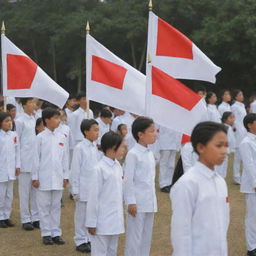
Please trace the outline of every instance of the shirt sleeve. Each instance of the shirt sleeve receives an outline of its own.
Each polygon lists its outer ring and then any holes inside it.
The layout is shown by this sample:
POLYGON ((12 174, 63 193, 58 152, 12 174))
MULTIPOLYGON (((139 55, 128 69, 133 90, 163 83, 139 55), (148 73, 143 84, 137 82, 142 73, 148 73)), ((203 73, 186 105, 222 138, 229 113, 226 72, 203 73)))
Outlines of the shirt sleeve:
POLYGON ((20 146, 19 139, 16 133, 15 135, 16 139, 15 152, 15 166, 16 168, 20 168, 21 167, 20 154, 20 146))
POLYGON ((63 167, 64 179, 69 179, 69 174, 70 176, 69 171, 69 151, 67 147, 66 142, 65 145, 62 162, 63 163, 63 167))
POLYGON ((17 119, 15 122, 17 135, 20 137, 18 138, 21 138, 23 127, 23 122, 21 120, 17 119))
POLYGON ((39 180, 39 176, 40 160, 40 154, 41 142, 41 138, 42 137, 38 136, 36 138, 36 147, 34 160, 35 162, 35 168, 32 169, 32 180, 39 180))
POLYGON ((79 180, 81 168, 80 169, 81 163, 81 155, 79 149, 79 147, 76 147, 74 150, 71 164, 71 168, 70 181, 72 190, 72 194, 79 194, 79 184, 80 184, 79 180))

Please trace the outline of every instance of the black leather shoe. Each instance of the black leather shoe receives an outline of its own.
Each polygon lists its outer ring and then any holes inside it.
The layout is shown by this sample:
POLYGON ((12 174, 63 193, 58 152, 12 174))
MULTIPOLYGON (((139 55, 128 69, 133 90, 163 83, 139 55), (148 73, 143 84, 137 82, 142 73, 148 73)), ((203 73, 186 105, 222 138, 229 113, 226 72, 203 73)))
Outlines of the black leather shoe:
POLYGON ((13 227, 16 225, 9 219, 5 219, 7 220, 4 220, 6 225, 9 227, 13 227))
POLYGON ((247 251, 247 256, 256 256, 256 249, 255 249, 251 251, 247 251))
POLYGON ((59 236, 55 236, 57 237, 52 237, 52 241, 56 244, 61 245, 65 244, 65 241, 59 236))
POLYGON ((22 228, 27 231, 29 231, 34 230, 34 229, 33 225, 29 222, 28 223, 24 223, 22 224, 22 228))
POLYGON ((87 253, 87 248, 86 243, 84 243, 78 246, 76 246, 76 251, 78 251, 82 253, 87 253))
POLYGON ((170 191, 170 186, 166 186, 162 188, 161 187, 160 191, 165 193, 169 193, 170 191))
POLYGON ((33 227, 39 229, 40 229, 40 222, 39 221, 35 221, 33 222, 32 223, 33 227))
POLYGON ((51 237, 52 236, 44 236, 43 239, 43 244, 46 245, 53 245, 54 243, 51 237))
POLYGON ((7 223, 6 225, 5 220, 0 220, 0 228, 8 228, 7 223))

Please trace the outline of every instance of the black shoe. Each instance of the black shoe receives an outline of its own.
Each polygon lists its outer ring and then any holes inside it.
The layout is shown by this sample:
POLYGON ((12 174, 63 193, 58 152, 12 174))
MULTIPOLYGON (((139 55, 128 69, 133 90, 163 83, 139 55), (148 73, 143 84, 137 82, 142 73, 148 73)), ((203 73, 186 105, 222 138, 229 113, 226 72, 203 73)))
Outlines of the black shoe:
POLYGON ((91 250, 90 251, 87 245, 87 243, 84 243, 76 247, 76 251, 78 251, 82 253, 89 253, 91 250))
POLYGON ((160 191, 165 193, 169 193, 170 191, 170 186, 166 186, 162 188, 161 187, 160 191))
POLYGON ((88 249, 91 251, 91 243, 89 241, 87 244, 88 249))
POLYGON ((59 236, 55 236, 57 237, 52 237, 52 241, 56 244, 61 245, 65 244, 65 241, 59 236))
POLYGON ((70 200, 74 200, 73 195, 72 196, 71 192, 69 196, 70 200))
POLYGON ((8 228, 7 224, 6 224, 5 220, 0 220, 0 228, 8 228))
POLYGON ((43 244, 46 245, 53 245, 54 243, 51 237, 52 236, 43 236, 43 244))
POLYGON ((255 249, 251 251, 247 251, 247 256, 256 256, 256 249, 255 249))
POLYGON ((22 228, 27 231, 29 231, 34 230, 34 229, 33 225, 29 222, 28 223, 24 223, 22 224, 22 228))
POLYGON ((40 222, 39 221, 35 221, 33 222, 32 223, 33 227, 37 229, 40 229, 40 222))
POLYGON ((4 219, 5 224, 9 227, 14 227, 15 225, 10 219, 6 219, 5 221, 4 219))

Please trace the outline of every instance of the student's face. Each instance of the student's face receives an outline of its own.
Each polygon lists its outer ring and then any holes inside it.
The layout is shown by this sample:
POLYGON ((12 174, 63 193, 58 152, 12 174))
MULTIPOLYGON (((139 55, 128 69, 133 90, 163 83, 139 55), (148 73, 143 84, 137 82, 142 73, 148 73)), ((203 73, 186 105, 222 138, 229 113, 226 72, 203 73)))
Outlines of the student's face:
POLYGON ((76 104, 76 100, 73 98, 69 99, 67 102, 67 106, 69 109, 73 109, 74 105, 76 104))
POLYGON ((128 132, 127 127, 126 125, 125 125, 121 127, 121 134, 124 138, 126 136, 128 132))
POLYGON ((89 131, 84 131, 85 135, 88 140, 92 142, 98 139, 99 133, 99 126, 97 124, 93 124, 90 129, 89 131))
POLYGON ((198 91, 197 94, 202 98, 206 97, 205 96, 205 92, 203 91, 198 91))
POLYGON ((239 92, 236 97, 235 100, 241 102, 245 101, 244 100, 244 97, 243 92, 239 92))
POLYGON ((209 100, 209 104, 215 104, 217 102, 217 98, 216 94, 214 94, 209 98, 208 102, 209 100))
POLYGON ((8 112, 11 116, 12 119, 15 119, 16 115, 16 108, 13 108, 9 111, 8 112))
POLYGON ((155 143, 157 137, 157 133, 155 127, 155 126, 156 125, 152 124, 143 132, 139 132, 138 135, 140 144, 141 143, 147 145, 155 143))
POLYGON ((59 115, 55 115, 49 119, 46 119, 45 121, 47 125, 46 125, 48 129, 53 130, 55 130, 57 127, 58 129, 58 127, 60 123, 61 122, 60 117, 59 115))
POLYGON ((197 146, 197 150, 199 154, 199 160, 204 163, 209 167, 213 169, 215 165, 221 165, 226 157, 228 144, 227 135, 222 131, 218 131, 209 142, 205 145, 199 143, 197 146))
POLYGON ((31 114, 35 111, 33 110, 36 110, 36 100, 34 99, 30 99, 32 100, 26 101, 28 102, 24 105, 23 106, 24 111, 27 113, 31 114))
POLYGON ((256 122, 255 120, 252 124, 248 124, 249 131, 254 134, 256 135, 256 122))
POLYGON ((231 101, 231 95, 229 91, 225 91, 222 97, 222 101, 227 102, 231 101))
POLYGON ((235 119, 235 115, 233 114, 232 114, 227 118, 226 123, 231 126, 234 124, 235 119))
POLYGON ((81 108, 86 109, 87 105, 87 101, 86 97, 82 97, 79 101, 79 104, 81 108))
POLYGON ((112 120, 111 116, 110 118, 107 117, 103 118, 105 117, 101 118, 104 123, 107 124, 111 124, 112 120))
POLYGON ((8 117, 4 119, 2 123, 1 128, 2 130, 7 131, 11 130, 12 126, 12 121, 11 117, 8 117))

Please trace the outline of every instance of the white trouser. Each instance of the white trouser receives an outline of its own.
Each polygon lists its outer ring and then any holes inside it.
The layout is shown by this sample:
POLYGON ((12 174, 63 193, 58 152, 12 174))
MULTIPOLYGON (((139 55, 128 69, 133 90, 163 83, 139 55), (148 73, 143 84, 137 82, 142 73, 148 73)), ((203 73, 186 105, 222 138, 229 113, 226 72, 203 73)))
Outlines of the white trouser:
POLYGON ((233 178, 234 182, 240 184, 241 180, 241 172, 240 174, 241 166, 241 157, 239 151, 239 149, 237 148, 234 153, 233 171, 233 178))
POLYGON ((36 189, 32 186, 32 182, 31 173, 29 173, 21 172, 19 176, 18 177, 19 183, 18 187, 19 187, 20 210, 21 222, 24 223, 37 221, 39 220, 39 216, 36 198, 36 189), (29 205, 29 201, 30 203, 30 208, 29 205))
POLYGON ((127 214, 127 220, 126 218, 127 223, 126 232, 125 255, 126 256, 148 256, 150 255, 150 251, 152 236, 153 227, 154 219, 154 213, 137 213, 136 217, 134 217, 129 214, 127 214))
POLYGON ((61 206, 62 190, 53 190, 47 191, 37 190, 37 196, 38 206, 40 218, 40 222, 41 236, 50 236, 52 237, 61 236, 62 233, 60 228, 61 206))
POLYGON ((10 218, 12 208, 13 194, 13 180, 5 182, 0 182, 0 220, 5 220, 10 218))
POLYGON ((250 251, 256 249, 256 193, 251 193, 253 194, 246 194, 246 206, 245 225, 245 233, 247 244, 247 249, 250 251))
POLYGON ((118 239, 119 235, 93 235, 95 236, 90 236, 91 242, 91 256, 116 256, 117 254, 118 243, 118 239))
POLYGON ((160 188, 171 185, 174 171, 175 163, 176 151, 174 150, 160 150, 160 159, 159 178, 159 184, 160 188))
POLYGON ((85 225, 86 221, 86 210, 87 202, 84 202, 77 200, 75 202, 75 212, 74 216, 75 230, 75 234, 74 239, 76 246, 78 246, 89 241, 89 237, 87 229, 85 225))
POLYGON ((222 164, 218 166, 216 166, 216 170, 219 175, 225 179, 227 175, 228 164, 229 156, 226 156, 226 157, 222 164))

